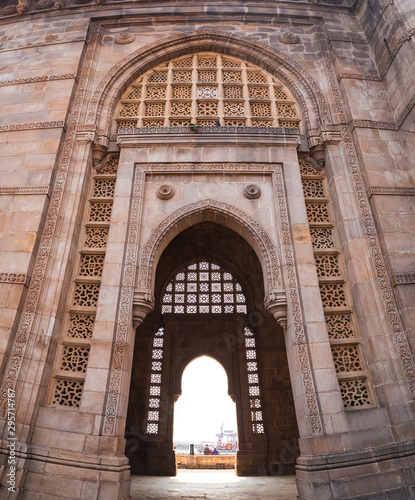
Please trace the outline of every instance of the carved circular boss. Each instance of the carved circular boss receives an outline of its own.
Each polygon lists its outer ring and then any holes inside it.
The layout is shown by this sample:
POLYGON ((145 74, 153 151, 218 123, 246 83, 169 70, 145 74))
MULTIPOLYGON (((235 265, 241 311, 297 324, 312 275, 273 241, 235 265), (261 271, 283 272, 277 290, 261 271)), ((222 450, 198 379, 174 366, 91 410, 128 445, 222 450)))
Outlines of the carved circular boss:
POLYGON ((246 198, 251 199, 256 199, 260 197, 261 195, 261 190, 259 186, 255 184, 249 184, 244 187, 243 193, 246 198))
POLYGON ((173 187, 169 185, 166 184, 159 187, 156 194, 158 198, 163 200, 167 200, 173 197, 175 193, 175 191, 173 187))

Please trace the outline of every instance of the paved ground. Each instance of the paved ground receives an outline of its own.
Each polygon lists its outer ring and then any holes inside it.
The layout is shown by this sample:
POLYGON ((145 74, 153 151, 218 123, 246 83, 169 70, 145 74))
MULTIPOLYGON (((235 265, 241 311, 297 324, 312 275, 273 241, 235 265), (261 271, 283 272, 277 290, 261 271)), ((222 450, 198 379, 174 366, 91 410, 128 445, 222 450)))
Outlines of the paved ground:
POLYGON ((169 499, 192 500, 294 500, 298 497, 295 482, 295 476, 284 476, 236 477, 234 470, 178 470, 177 477, 132 476, 131 500, 165 500, 169 499))

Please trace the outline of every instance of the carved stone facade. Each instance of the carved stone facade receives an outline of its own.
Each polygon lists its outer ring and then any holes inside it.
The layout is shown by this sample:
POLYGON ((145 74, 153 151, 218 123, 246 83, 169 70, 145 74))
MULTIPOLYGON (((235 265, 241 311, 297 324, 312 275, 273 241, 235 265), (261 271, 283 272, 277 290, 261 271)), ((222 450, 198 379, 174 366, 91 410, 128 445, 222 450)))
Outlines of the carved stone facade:
POLYGON ((136 2, 69 0, 6 0, 0 9, 2 73, 0 108, 1 169, 0 184, 0 310, 1 498, 39 499, 130 499, 130 474, 176 474, 172 429, 174 404, 181 392, 181 377, 187 364, 200 355, 211 355, 224 366, 237 412, 238 432, 237 475, 275 474, 280 468, 284 442, 299 442, 299 454, 290 458, 287 471, 296 474, 299 499, 414 498, 415 294, 414 116, 415 92, 415 15, 409 1, 286 0, 245 5, 230 1, 215 16, 204 3, 159 2, 161 15, 136 2))

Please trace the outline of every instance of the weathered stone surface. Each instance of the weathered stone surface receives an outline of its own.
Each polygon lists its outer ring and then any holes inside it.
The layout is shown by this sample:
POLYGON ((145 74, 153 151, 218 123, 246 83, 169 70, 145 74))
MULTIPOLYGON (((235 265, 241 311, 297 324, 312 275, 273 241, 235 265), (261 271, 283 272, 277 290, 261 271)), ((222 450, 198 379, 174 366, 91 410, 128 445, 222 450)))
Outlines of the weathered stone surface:
MULTIPOLYGON (((161 3, 155 4, 37 0, 4 3, 0 12, 0 323, 1 408, 5 408, 8 387, 15 389, 18 444, 16 482, 23 499, 129 499, 131 472, 175 474, 176 466, 172 442, 174 397, 179 394, 182 369, 193 358, 208 353, 227 369, 230 392, 237 406, 239 441, 236 463, 238 475, 273 474, 282 467, 292 474, 297 462, 297 486, 301 499, 375 497, 402 498, 413 494, 414 393, 415 243, 414 13, 411 0, 366 3, 326 0, 301 6, 291 0, 253 4, 161 3), (161 389, 160 432, 147 434, 148 396, 153 336, 160 317, 165 285, 179 269, 202 259, 218 263, 238 278, 246 298, 247 314, 164 314, 165 338, 161 389), (255 332, 262 417, 252 422, 243 325, 255 332), (256 196, 246 196, 253 184, 256 196)), ((1 413, 2 450, 8 443, 7 413, 1 413)), ((1 455, 1 485, 7 487, 8 455, 1 455)))

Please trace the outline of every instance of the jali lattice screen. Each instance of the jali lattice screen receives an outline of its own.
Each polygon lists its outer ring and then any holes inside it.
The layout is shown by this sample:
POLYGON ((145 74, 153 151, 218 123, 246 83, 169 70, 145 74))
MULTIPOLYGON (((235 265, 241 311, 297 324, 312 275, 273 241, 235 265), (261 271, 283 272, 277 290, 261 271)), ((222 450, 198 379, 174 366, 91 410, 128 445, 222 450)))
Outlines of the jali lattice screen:
POLYGON ((117 128, 184 126, 188 126, 192 123, 201 126, 214 126, 219 122, 223 126, 279 127, 298 128, 300 120, 299 109, 291 93, 279 80, 253 65, 238 59, 211 53, 200 53, 175 59, 149 71, 135 81, 124 94, 118 106, 116 116, 117 128))

